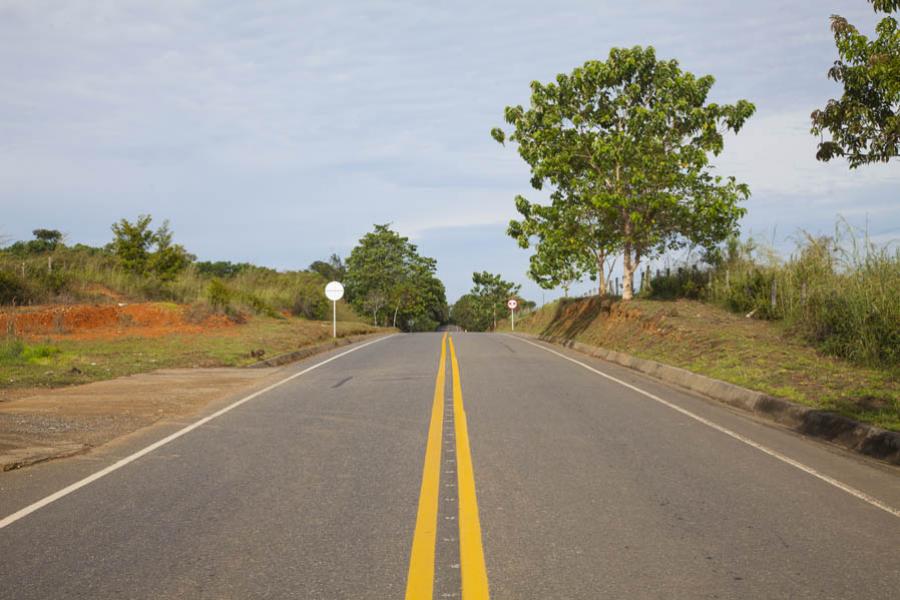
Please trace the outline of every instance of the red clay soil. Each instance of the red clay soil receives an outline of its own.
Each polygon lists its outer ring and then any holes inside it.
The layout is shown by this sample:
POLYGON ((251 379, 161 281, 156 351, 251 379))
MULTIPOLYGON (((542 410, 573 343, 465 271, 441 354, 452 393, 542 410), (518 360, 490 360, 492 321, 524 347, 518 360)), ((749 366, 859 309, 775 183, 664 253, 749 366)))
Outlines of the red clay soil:
POLYGON ((0 310, 0 335, 5 334, 26 338, 57 339, 108 339, 125 336, 157 337, 174 333, 195 333, 234 326, 233 322, 223 315, 210 315, 197 322, 193 319, 189 322, 185 317, 187 307, 168 304, 140 303, 124 305, 60 305, 0 310))

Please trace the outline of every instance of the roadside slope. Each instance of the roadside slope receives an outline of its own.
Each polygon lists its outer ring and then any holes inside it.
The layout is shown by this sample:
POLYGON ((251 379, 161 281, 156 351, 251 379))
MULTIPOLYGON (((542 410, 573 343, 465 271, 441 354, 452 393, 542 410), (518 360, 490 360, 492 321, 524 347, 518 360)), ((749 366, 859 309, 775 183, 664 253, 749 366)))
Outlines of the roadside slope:
MULTIPOLYGON (((894 431, 900 430, 900 382, 895 371, 860 367, 839 359, 821 355, 816 350, 774 323, 748 319, 702 303, 688 300, 668 301, 635 300, 628 303, 601 301, 596 298, 560 300, 517 320, 516 330, 542 336, 550 336, 602 347, 667 364, 819 409, 838 413, 894 431)), ((508 323, 503 323, 501 329, 508 329, 508 323)))

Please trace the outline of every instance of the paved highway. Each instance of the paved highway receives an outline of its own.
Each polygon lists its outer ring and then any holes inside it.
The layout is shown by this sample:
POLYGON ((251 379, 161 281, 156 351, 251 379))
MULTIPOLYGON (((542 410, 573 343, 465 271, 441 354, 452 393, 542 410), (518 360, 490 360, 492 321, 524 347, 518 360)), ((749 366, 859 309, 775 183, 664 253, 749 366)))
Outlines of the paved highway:
POLYGON ((0 475, 0 598, 225 598, 414 599, 779 598, 890 598, 900 591, 900 477, 897 470, 815 443, 614 365, 510 336, 454 332, 447 334, 398 335, 332 352, 288 367, 258 393, 215 405, 203 416, 146 431, 90 455, 0 475))

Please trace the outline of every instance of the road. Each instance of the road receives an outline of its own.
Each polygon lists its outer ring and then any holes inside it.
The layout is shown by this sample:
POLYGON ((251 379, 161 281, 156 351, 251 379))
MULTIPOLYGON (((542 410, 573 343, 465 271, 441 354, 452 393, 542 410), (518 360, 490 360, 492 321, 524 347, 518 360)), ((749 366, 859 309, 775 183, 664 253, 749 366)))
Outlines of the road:
POLYGON ((504 335, 453 332, 394 336, 315 357, 282 370, 270 390, 213 407, 203 416, 138 435, 89 455, 0 475, 0 597, 20 600, 55 598, 434 598, 583 599, 615 598, 890 598, 900 590, 900 481, 899 471, 797 436, 633 372, 567 351, 504 335))

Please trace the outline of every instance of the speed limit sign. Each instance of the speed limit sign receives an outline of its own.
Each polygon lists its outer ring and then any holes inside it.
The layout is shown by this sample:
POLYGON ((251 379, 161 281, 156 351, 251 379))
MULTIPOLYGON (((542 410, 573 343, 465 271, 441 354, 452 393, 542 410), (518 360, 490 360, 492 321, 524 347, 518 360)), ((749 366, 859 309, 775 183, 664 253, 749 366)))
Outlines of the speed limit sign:
POLYGON ((510 299, 507 304, 508 308, 514 311, 517 307, 517 300, 513 299, 510 299))

